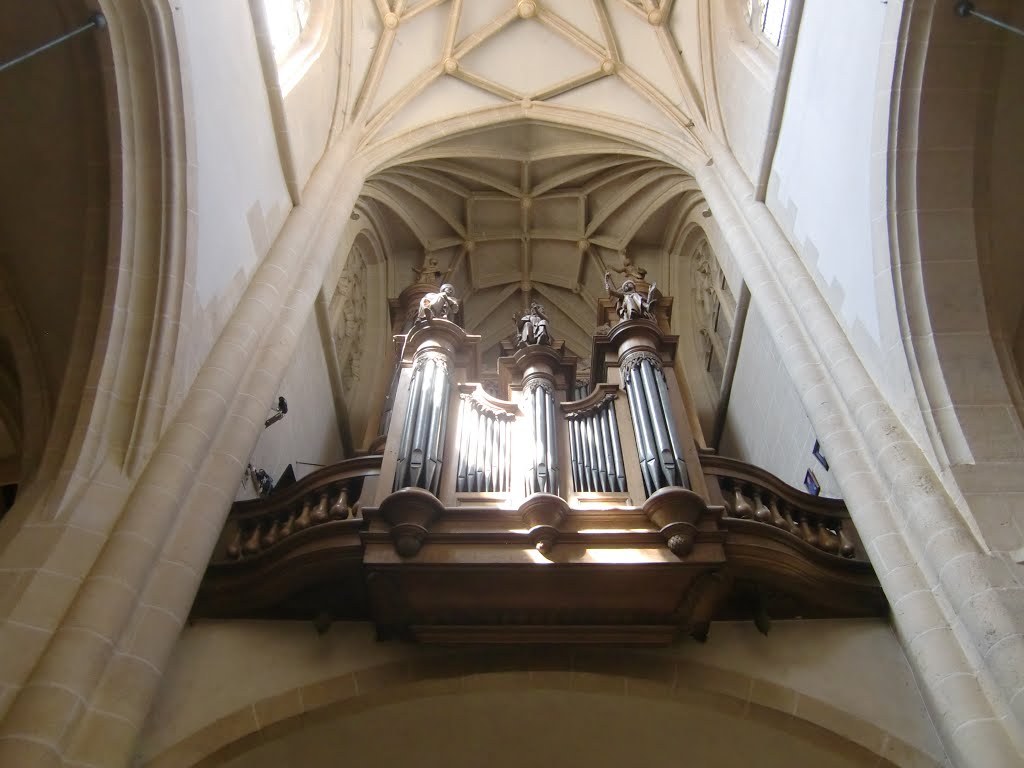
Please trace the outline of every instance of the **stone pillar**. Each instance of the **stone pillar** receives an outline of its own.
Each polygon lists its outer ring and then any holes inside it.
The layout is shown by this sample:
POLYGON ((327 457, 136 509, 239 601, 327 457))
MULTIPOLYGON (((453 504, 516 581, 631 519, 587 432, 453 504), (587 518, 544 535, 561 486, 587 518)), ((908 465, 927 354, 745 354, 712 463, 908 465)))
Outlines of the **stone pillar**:
MULTIPOLYGON (((161 676, 186 617, 267 412, 290 361, 348 217, 328 214, 351 209, 361 186, 364 172, 352 159, 352 137, 344 137, 328 151, 304 190, 303 206, 294 208, 219 336, 176 415, 120 505, 111 534, 26 678, 21 682, 0 727, 0 766, 127 765, 161 676)), ((113 349, 109 354, 125 354, 131 350, 113 349)))
POLYGON ((893 621, 931 709, 937 727, 956 765, 1019 766, 1024 718, 1024 691, 1019 682, 1020 659, 1024 659, 1024 625, 998 597, 1015 597, 1021 590, 1003 564, 983 554, 923 453, 893 411, 864 366, 835 315, 765 204, 755 201, 752 188, 726 145, 713 143, 714 160, 697 169, 696 177, 757 304, 778 343, 777 347, 813 425, 828 455, 861 538, 893 609, 893 621))

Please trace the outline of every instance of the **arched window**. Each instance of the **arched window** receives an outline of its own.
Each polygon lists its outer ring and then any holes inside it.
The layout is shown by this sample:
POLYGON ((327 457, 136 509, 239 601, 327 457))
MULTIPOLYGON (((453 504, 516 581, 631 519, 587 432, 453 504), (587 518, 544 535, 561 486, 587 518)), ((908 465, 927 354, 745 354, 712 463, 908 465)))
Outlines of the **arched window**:
POLYGON ((276 56, 279 60, 295 45, 309 21, 311 0, 263 0, 271 42, 276 56))
POLYGON ((789 0, 746 0, 745 16, 753 32, 764 38, 777 47, 780 43, 786 15, 788 8, 789 0))

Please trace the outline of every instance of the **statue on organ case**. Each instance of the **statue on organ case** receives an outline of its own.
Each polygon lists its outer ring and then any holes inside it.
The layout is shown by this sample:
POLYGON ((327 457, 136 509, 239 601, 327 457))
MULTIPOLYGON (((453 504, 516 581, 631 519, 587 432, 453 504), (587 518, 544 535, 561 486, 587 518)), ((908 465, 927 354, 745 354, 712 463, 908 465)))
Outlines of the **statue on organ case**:
POLYGON ((616 289, 611 281, 611 274, 609 270, 604 275, 605 285, 609 295, 617 299, 617 312, 622 320, 630 320, 639 318, 654 319, 652 308, 657 301, 656 283, 651 283, 646 296, 636 290, 636 284, 633 279, 625 279, 620 288, 616 289))
POLYGON ((417 323, 433 319, 443 319, 455 322, 459 307, 459 301, 453 296, 454 288, 450 283, 444 283, 437 292, 428 292, 420 301, 417 316, 417 323))
POLYGON ((551 345, 551 339, 548 328, 548 321, 542 305, 533 302, 528 313, 524 314, 520 317, 515 317, 517 328, 517 346, 523 346, 535 344, 551 345))

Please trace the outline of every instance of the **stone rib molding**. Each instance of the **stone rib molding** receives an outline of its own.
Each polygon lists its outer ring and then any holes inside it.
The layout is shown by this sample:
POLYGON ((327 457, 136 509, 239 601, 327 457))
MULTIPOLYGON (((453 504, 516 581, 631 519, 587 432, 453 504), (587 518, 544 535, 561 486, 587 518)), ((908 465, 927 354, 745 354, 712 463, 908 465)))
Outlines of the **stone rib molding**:
POLYGON ((991 670, 996 652, 1020 657, 1024 638, 1010 613, 997 601, 987 601, 984 611, 969 611, 969 599, 1012 584, 1012 576, 1001 562, 993 563, 981 550, 919 448, 890 409, 804 265, 764 204, 756 201, 752 187, 727 147, 714 140, 711 145, 714 160, 697 170, 697 179, 770 327, 809 416, 830 455, 835 456, 837 476, 865 545, 892 606, 895 626, 937 720, 937 726, 956 765, 1019 766, 1021 725, 1007 704, 1016 692, 1000 688, 991 670))

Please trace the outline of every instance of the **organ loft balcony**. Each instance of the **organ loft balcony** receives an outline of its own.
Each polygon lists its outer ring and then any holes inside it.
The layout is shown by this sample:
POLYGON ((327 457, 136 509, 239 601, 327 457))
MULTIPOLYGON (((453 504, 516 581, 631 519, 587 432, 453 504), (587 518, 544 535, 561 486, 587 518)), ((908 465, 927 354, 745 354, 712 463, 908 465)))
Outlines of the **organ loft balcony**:
POLYGON ((589 377, 578 376, 579 359, 569 352, 538 303, 524 309, 501 346, 496 377, 481 385, 479 337, 462 329, 459 303, 449 286, 414 283, 393 303, 394 373, 373 451, 316 471, 286 489, 233 506, 194 605, 195 616, 342 620, 371 619, 381 635, 431 643, 668 643, 685 634, 704 641, 714 620, 750 619, 767 632, 772 619, 883 616, 888 607, 843 502, 801 493, 758 467, 699 450, 693 436, 686 387, 675 361, 677 338, 668 332, 673 300, 637 278, 616 286, 606 277, 609 297, 598 301, 589 377))

